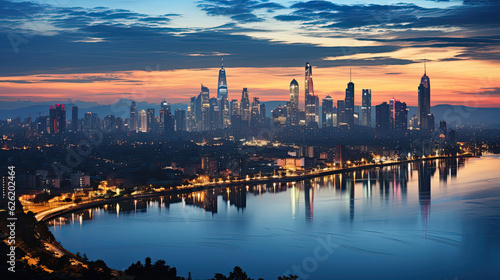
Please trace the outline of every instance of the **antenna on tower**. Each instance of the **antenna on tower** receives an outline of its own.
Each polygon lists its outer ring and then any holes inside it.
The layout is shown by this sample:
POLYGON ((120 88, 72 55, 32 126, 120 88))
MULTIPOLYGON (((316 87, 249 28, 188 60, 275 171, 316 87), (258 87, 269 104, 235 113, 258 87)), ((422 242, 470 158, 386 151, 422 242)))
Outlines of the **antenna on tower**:
POLYGON ((426 59, 424 59, 424 74, 426 74, 426 59))
POLYGON ((352 82, 352 69, 350 66, 350 82, 352 82))
POLYGON ((223 57, 222 55, 221 62, 221 68, 223 68, 223 57))

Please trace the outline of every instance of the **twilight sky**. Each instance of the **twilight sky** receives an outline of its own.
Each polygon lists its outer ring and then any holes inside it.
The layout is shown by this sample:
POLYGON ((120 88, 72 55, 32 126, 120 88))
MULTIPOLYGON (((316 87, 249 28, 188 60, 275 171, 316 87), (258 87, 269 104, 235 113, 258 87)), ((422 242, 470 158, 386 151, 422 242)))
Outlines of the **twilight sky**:
POLYGON ((372 88, 372 105, 397 97, 411 106, 417 106, 417 88, 424 69, 423 60, 427 59, 427 72, 431 81, 431 104, 458 104, 476 107, 500 107, 500 0, 383 1, 379 0, 362 1, 204 0, 163 1, 157 0, 120 0, 86 1, 59 0, 27 1, 0 0, 0 101, 26 100, 41 101, 72 99, 109 104, 124 98, 158 103, 165 98, 171 103, 188 102, 190 97, 199 94, 201 83, 209 87, 211 95, 215 95, 218 71, 222 55, 226 69, 230 99, 240 99, 242 88, 247 86, 251 97, 258 96, 263 101, 288 99, 288 85, 294 77, 299 83, 302 104, 304 83, 304 67, 306 60, 312 64, 315 90, 321 101, 328 94, 336 100, 344 97, 351 66, 356 89, 355 104, 360 105, 361 88, 372 88))

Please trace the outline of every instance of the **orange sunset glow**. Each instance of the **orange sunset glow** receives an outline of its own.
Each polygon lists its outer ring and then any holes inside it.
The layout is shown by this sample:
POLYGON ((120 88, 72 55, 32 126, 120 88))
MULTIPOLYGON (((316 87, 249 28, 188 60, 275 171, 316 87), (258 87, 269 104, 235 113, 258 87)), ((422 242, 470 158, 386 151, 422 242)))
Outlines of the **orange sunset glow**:
MULTIPOLYGON (((161 70, 161 65, 156 65, 153 71, 133 71, 105 73, 35 75, 0 78, 0 89, 3 93, 2 100, 30 100, 34 101, 51 100, 65 100, 70 99, 109 104, 123 98, 156 103, 164 99, 174 103, 188 103, 190 97, 199 94, 201 83, 210 88, 212 95, 216 94, 216 83, 218 68, 201 69, 161 70), (79 83, 78 81, 90 77, 106 77, 110 80, 79 83), (29 83, 15 83, 21 80, 29 81, 29 83)), ((431 77, 432 91, 431 105, 445 104, 464 105, 474 107, 500 107, 500 96, 489 93, 489 89, 500 87, 500 74, 498 64, 484 61, 451 61, 449 62, 427 62, 427 74, 431 77)), ((417 106, 417 87, 423 71, 423 63, 398 66, 375 66, 353 67, 352 71, 357 95, 365 88, 372 89, 372 103, 377 104, 395 97, 404 101, 411 106, 417 106)), ((247 87, 252 96, 257 96, 263 101, 288 100, 288 87, 291 80, 296 78, 299 82, 300 94, 303 95, 303 67, 234 68, 226 67, 230 99, 240 99, 242 87, 247 87)), ((317 68, 313 66, 313 74, 315 85, 315 94, 322 98, 329 95, 336 99, 344 98, 346 84, 349 80, 349 67, 339 67, 317 68)), ((356 98, 356 105, 360 105, 360 98, 356 98)))

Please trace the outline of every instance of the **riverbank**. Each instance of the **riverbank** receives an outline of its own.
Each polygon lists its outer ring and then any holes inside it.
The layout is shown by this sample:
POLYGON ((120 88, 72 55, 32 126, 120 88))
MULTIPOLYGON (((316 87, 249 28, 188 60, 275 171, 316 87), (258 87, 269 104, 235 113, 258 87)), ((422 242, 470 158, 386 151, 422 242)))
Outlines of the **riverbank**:
POLYGON ((56 208, 36 214, 36 217, 39 222, 46 222, 58 217, 64 215, 108 204, 116 203, 133 199, 141 199, 167 195, 173 195, 184 194, 199 191, 243 185, 255 185, 273 183, 282 183, 295 182, 325 176, 373 168, 377 168, 415 162, 427 161, 443 159, 474 157, 471 155, 460 155, 456 156, 440 156, 382 163, 376 164, 369 164, 337 169, 325 169, 295 176, 271 177, 266 177, 240 180, 229 182, 213 182, 198 186, 199 185, 180 186, 174 189, 151 193, 139 194, 135 195, 98 200, 80 204, 66 205, 62 207, 56 208))

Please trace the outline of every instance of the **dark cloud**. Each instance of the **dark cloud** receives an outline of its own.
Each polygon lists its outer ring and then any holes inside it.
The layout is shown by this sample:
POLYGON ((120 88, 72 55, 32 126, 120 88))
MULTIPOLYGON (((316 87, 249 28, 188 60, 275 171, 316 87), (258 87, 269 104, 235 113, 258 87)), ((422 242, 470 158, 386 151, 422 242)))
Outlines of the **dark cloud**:
POLYGON ((24 80, 0 80, 0 83, 16 83, 23 84, 34 83, 34 81, 24 80))
POLYGON ((338 4, 327 1, 310 1, 294 3, 291 7, 294 11, 288 15, 275 17, 277 20, 288 21, 296 19, 306 21, 305 25, 316 24, 322 24, 322 27, 327 29, 338 28, 355 28, 366 27, 375 28, 404 29, 434 27, 461 27, 468 28, 479 27, 483 28, 488 27, 498 28, 498 15, 500 11, 500 3, 497 1, 474 1, 474 5, 464 5, 452 6, 448 8, 425 8, 412 4, 406 4, 402 3, 387 5, 379 5, 375 4, 363 5, 359 4, 353 5, 348 5, 338 4))
POLYGON ((480 88, 482 89, 476 92, 458 92, 459 94, 470 95, 479 95, 483 96, 488 95, 500 95, 500 87, 494 87, 490 88, 480 88))
POLYGON ((101 82, 118 81, 128 83, 137 83, 142 81, 136 80, 132 80, 115 77, 101 76, 88 76, 86 77, 64 78, 56 78, 36 80, 0 80, 0 83, 18 83, 22 84, 41 83, 47 82, 54 83, 86 83, 101 82))
POLYGON ((252 22, 256 22, 263 21, 263 19, 254 14, 255 10, 264 9, 269 13, 279 9, 284 9, 285 7, 280 4, 269 2, 266 0, 205 0, 199 2, 198 6, 209 15, 214 16, 228 16, 235 21, 245 23, 252 22))

